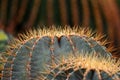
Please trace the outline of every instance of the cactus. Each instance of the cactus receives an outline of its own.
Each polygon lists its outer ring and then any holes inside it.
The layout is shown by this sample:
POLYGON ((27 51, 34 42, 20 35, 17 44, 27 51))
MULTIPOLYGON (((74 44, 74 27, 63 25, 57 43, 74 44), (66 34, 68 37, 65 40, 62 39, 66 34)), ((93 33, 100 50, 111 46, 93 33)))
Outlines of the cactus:
MULTIPOLYGON (((1 59, 2 63, 5 63, 3 67, 0 68, 1 71, 2 69, 1 79, 4 80, 11 80, 9 79, 16 80, 26 80, 33 79, 31 80, 39 79, 41 80, 42 77, 42 79, 46 78, 46 73, 44 77, 43 71, 44 72, 46 71, 45 66, 47 64, 51 66, 61 59, 61 56, 64 56, 67 61, 68 58, 68 63, 63 64, 66 69, 70 67, 65 67, 71 62, 72 62, 74 66, 78 66, 73 62, 79 60, 81 56, 78 55, 82 55, 84 56, 89 55, 93 55, 97 57, 98 58, 109 59, 114 63, 112 63, 109 65, 106 64, 107 62, 108 61, 108 64, 110 61, 108 60, 106 60, 106 61, 105 65, 101 65, 100 65, 102 69, 103 70, 100 74, 104 76, 104 75, 108 75, 105 72, 107 71, 103 69, 106 67, 110 69, 107 69, 109 73, 111 72, 115 74, 114 75, 118 74, 119 70, 119 61, 116 63, 111 60, 112 55, 109 51, 110 48, 107 49, 105 46, 106 44, 106 40, 103 39, 103 36, 95 34, 93 34, 91 30, 87 29, 83 29, 78 27, 69 28, 67 25, 65 28, 53 28, 55 27, 49 28, 45 28, 36 30, 32 30, 28 31, 24 34, 20 35, 19 39, 13 40, 11 44, 9 49, 6 52, 7 56, 8 55, 10 56, 6 59, 1 59), (69 56, 72 53, 76 59, 74 58, 69 58, 69 56), (116 66, 114 67, 108 67, 111 65, 116 66), (102 68, 102 66, 104 66, 103 68, 102 68), (115 72, 114 70, 115 68, 115 72)), ((82 64, 83 68, 88 68, 84 70, 87 70, 92 67, 84 67, 83 65, 84 63, 80 61, 82 64)), ((97 70, 99 73, 99 68, 95 67, 95 69, 91 71, 94 72, 94 70, 97 70)), ((58 78, 54 78, 51 80, 59 80, 63 77, 58 78)), ((88 66, 90 63, 91 62, 87 59, 88 63, 87 61, 88 66)), ((69 80, 75 80, 79 78, 77 78, 73 78, 69 80)), ((60 69, 55 67, 53 70, 60 69)), ((119 78, 119 76, 116 78, 117 77, 113 77, 117 79, 119 78)), ((48 77, 48 80, 50 80, 52 79, 48 77)), ((61 66, 60 63, 58 67, 60 67, 61 66)), ((76 75, 77 74, 73 74, 72 76, 76 75)), ((62 80, 66 80, 66 78, 65 78, 62 80)), ((94 56, 93 59, 94 60, 95 60, 94 56)), ((75 68, 71 68, 69 69, 73 69, 75 68)), ((92 56, 91 59, 89 60, 92 60, 92 56)), ((82 70, 81 67, 80 70, 82 70)), ((86 72, 85 76, 87 74, 86 72)), ((94 75, 90 74, 91 75, 93 76, 94 75)), ((109 77, 110 79, 112 78, 110 77, 109 77)), ((85 59, 87 58, 86 56, 85 59)), ((97 61, 96 62, 98 65, 97 61)), ((58 75, 59 77, 59 72, 58 75)))

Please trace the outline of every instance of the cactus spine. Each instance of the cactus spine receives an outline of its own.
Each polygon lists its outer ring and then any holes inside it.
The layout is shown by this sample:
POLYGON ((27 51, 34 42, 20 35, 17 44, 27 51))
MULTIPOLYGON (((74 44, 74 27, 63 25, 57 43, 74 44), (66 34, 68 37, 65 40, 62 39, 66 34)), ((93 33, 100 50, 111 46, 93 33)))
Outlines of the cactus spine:
MULTIPOLYGON (((4 67, 2 71, 2 80, 26 80, 33 80, 37 79, 44 80, 45 78, 47 79, 42 73, 46 71, 45 66, 47 64, 50 66, 54 64, 61 59, 60 56, 64 56, 67 61, 68 59, 68 63, 63 64, 66 65, 64 67, 68 68, 67 65, 70 62, 72 62, 75 67, 76 65, 74 64, 78 62, 76 62, 74 63, 74 59, 71 59, 72 61, 69 61, 69 55, 71 55, 70 53, 76 57, 75 62, 78 58, 79 61, 79 57, 76 56, 81 55, 85 56, 88 55, 93 55, 99 58, 99 57, 104 59, 105 58, 110 58, 112 57, 111 54, 105 46, 107 40, 101 41, 103 37, 104 36, 96 35, 96 36, 88 29, 82 29, 77 27, 72 29, 67 27, 63 28, 65 29, 59 28, 52 28, 44 29, 46 28, 31 31, 27 32, 24 34, 22 34, 20 38, 15 40, 11 45, 7 52, 6 53, 10 56, 6 59, 2 59, 2 62, 5 62, 4 67)), ((117 74, 120 70, 118 68, 119 66, 117 65, 120 65, 119 60, 115 65, 117 68, 116 72, 117 74)), ((55 74, 59 76, 59 78, 57 78, 53 77, 52 80, 58 80, 62 78, 63 77, 58 75, 60 74, 55 74)), ((64 80, 68 79, 71 80, 75 80, 80 78, 74 78, 74 76, 72 79, 66 78, 62 79, 64 80)), ((98 79, 102 79, 103 78, 98 75, 94 76, 98 78, 98 79)), ((112 71, 115 67, 110 67, 109 69, 112 71)), ((92 70, 87 67, 85 67, 86 68, 88 68, 84 70, 92 70)), ((104 72, 102 73, 99 72, 99 70, 97 71, 101 74, 104 74, 104 72)), ((69 69, 73 69, 75 68, 70 66, 71 68, 69 69)), ((87 79, 87 78, 81 78, 82 79, 88 80, 87 79)), ((84 67, 83 64, 79 66, 84 67)), ((57 69, 56 66, 53 70, 57 69)), ((95 70, 97 70, 97 67, 95 67, 95 70)), ((88 73, 82 73, 85 75, 88 73)), ((51 78, 47 78, 49 79, 47 80, 51 80, 51 78)), ((72 76, 76 75, 77 74, 73 74, 72 76)), ((108 67, 108 65, 104 65, 107 67, 108 67)), ((87 59, 88 63, 87 64, 89 63, 88 59, 87 59)), ((111 65, 114 65, 112 62, 111 65)), ((103 71, 105 71, 104 69, 103 67, 103 71)), ((90 71, 90 75, 92 75, 90 71)), ((78 69, 81 70, 81 69, 82 68, 78 69)), ((73 71, 72 71, 73 73, 75 72, 73 71)), ((111 76, 110 79, 112 79, 111 76)), ((87 58, 86 56, 85 59, 87 58)), ((104 60, 107 61, 109 60, 104 60)))

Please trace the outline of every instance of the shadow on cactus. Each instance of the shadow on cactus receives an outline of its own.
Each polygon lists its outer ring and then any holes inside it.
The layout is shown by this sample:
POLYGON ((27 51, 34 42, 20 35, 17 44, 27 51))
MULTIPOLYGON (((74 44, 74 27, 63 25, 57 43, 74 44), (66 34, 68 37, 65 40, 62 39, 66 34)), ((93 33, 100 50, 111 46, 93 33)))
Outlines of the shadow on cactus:
POLYGON ((13 40, 11 44, 10 43, 10 47, 6 53, 9 57, 5 59, 5 58, 0 60, 5 64, 0 69, 2 71, 1 75, 1 79, 4 80, 32 80, 82 80, 93 80, 91 79, 100 80, 100 79, 109 80, 120 79, 119 72, 120 70, 119 65, 120 67, 120 63, 119 59, 118 61, 112 59, 112 54, 109 52, 112 50, 111 47, 104 47, 107 43, 103 36, 100 35, 95 33, 92 33, 92 31, 88 29, 76 27, 72 28, 69 28, 69 26, 67 26, 63 28, 57 28, 53 27, 49 28, 45 28, 34 30, 30 30, 28 31, 24 34, 20 35, 19 39, 13 40), (50 68, 45 65, 48 65, 52 68, 50 68), (80 65, 77 64, 80 62, 80 65), (56 65, 53 67, 51 66, 56 65), (44 73, 48 72, 47 73, 47 74, 44 73), (64 58, 61 57, 63 56, 64 58), (101 63, 99 62, 102 61, 101 63))

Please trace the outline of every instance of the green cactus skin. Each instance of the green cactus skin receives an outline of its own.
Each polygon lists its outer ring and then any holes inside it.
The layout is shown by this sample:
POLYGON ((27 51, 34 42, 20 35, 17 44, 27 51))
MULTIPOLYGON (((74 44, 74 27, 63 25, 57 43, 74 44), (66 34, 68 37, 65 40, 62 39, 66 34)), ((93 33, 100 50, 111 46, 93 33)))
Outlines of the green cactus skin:
MULTIPOLYGON (((46 64, 51 64, 55 59, 59 59, 60 56, 66 56, 66 57, 70 54, 68 53, 73 53, 74 56, 77 56, 76 52, 77 53, 86 53, 82 55, 92 54, 95 55, 99 57, 103 57, 108 58, 106 57, 111 57, 111 53, 107 51, 106 47, 104 47, 101 43, 100 45, 99 39, 97 40, 98 37, 93 36, 88 29, 87 33, 85 29, 81 30, 80 28, 78 32, 78 28, 73 29, 69 28, 64 28, 63 30, 54 28, 52 29, 40 29, 36 31, 31 31, 25 34, 28 34, 26 35, 23 34, 20 40, 16 40, 12 42, 15 43, 11 45, 10 49, 7 54, 10 56, 8 58, 5 62, 4 68, 2 72, 2 80, 34 80, 38 78, 41 74, 41 73, 45 71, 44 69, 46 64)), ((79 79, 73 77, 73 78, 69 80, 77 80, 79 79)), ((95 71, 93 70, 89 73, 94 73, 95 71)), ((109 79, 104 79, 107 80, 112 80, 111 78, 109 79)), ((56 80, 60 80, 61 78, 59 79, 53 79, 56 80)), ((104 73, 103 76, 104 78, 104 73)), ((64 78, 63 80, 65 80, 64 78)))

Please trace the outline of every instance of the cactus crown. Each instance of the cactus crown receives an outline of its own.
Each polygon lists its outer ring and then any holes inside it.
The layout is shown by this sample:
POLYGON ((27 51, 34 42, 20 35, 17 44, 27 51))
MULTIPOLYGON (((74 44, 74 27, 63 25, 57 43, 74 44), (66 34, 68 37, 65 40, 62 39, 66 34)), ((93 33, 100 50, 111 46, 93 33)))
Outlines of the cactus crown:
MULTIPOLYGON (((82 37, 86 37, 91 38, 96 41, 98 41, 96 42, 102 46, 106 46, 104 45, 111 43, 106 41, 108 40, 106 38, 105 40, 105 35, 94 32, 90 29, 88 28, 82 28, 79 26, 74 26, 72 29, 70 26, 66 26, 57 28, 54 26, 50 26, 52 27, 46 27, 48 28, 44 27, 39 29, 39 27, 36 31, 36 29, 31 29, 27 31, 23 34, 19 34, 17 39, 12 40, 10 46, 9 44, 10 48, 14 48, 19 47, 19 45, 23 44, 33 38, 41 38, 45 36, 48 36, 52 38, 56 36, 59 38, 63 36, 67 36, 67 37, 71 35, 76 35, 82 37)), ((106 48, 108 52, 111 52, 115 50, 114 47, 113 47, 110 45, 108 45, 108 48, 106 48)))

